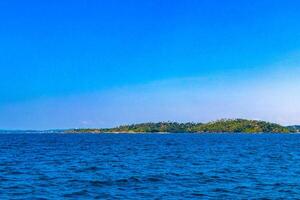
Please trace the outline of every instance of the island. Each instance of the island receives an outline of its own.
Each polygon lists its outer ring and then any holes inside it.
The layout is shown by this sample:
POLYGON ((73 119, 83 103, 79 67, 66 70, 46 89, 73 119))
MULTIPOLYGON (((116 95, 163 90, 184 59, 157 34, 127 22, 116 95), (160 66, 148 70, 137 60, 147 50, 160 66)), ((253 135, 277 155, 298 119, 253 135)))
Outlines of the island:
POLYGON ((128 125, 124 125, 113 128, 100 128, 98 129, 92 128, 71 129, 64 132, 69 133, 292 133, 299 132, 299 126, 284 126, 274 123, 256 120, 238 119, 223 119, 219 120, 206 123, 192 123, 194 122, 183 123, 173 122, 143 123, 128 125))

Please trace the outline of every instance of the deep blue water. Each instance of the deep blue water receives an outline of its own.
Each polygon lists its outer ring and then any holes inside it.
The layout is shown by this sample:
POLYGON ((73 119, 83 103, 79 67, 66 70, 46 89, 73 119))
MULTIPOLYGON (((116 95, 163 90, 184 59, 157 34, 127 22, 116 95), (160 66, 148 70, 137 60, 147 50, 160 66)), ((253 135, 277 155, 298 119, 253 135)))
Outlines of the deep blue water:
POLYGON ((300 198, 300 135, 270 134, 257 134, 253 135, 239 134, 168 134, 164 135, 146 134, 141 135, 121 134, 80 134, 76 135, 58 134, 2 134, 0 138, 0 199, 157 199, 203 199, 210 198, 214 199, 287 198, 300 198))

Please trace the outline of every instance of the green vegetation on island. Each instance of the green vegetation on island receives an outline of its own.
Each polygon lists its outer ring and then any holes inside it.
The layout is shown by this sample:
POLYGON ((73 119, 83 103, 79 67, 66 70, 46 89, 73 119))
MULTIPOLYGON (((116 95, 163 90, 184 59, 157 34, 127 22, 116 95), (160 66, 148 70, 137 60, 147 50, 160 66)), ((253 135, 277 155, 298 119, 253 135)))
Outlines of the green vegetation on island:
POLYGON ((66 131, 69 133, 166 133, 164 132, 173 133, 223 133, 227 132, 238 133, 286 133, 297 132, 297 130, 294 126, 286 127, 282 126, 278 124, 255 120, 237 119, 224 119, 220 120, 207 123, 186 123, 168 122, 148 123, 144 123, 128 125, 124 125, 117 127, 113 128, 97 129, 75 129, 66 131))
POLYGON ((287 126, 287 128, 293 132, 300 132, 300 125, 295 125, 291 126, 287 126))

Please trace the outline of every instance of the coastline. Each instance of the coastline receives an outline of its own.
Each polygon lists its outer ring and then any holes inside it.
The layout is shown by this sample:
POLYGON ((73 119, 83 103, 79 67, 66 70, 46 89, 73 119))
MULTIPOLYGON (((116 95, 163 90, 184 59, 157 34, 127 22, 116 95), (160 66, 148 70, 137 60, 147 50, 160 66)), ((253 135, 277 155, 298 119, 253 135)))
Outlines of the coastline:
POLYGON ((172 122, 156 122, 158 123, 150 122, 127 125, 123 125, 111 128, 89 128, 69 129, 65 131, 68 133, 92 133, 99 134, 103 133, 120 134, 124 133, 129 134, 151 133, 155 134, 180 133, 191 133, 195 134, 210 133, 249 133, 247 134, 256 133, 294 133, 300 131, 300 126, 295 125, 291 126, 283 126, 279 124, 264 121, 243 119, 223 119, 204 123, 200 123, 188 122, 184 123, 172 122))
POLYGON ((300 134, 300 132, 63 132, 63 134, 159 134, 157 135, 162 134, 160 135, 167 134, 300 134))

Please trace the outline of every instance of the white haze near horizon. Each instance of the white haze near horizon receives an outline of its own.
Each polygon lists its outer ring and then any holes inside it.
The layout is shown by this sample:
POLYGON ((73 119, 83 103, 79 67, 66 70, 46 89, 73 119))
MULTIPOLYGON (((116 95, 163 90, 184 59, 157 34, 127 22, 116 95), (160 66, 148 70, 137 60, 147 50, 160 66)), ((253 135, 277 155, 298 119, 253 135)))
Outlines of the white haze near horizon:
POLYGON ((243 118, 269 121, 286 125, 300 124, 300 79, 298 75, 300 71, 298 63, 288 61, 272 66, 260 71, 242 71, 207 75, 200 77, 190 77, 164 80, 137 85, 127 86, 112 89, 108 91, 102 91, 86 94, 79 94, 60 97, 42 98, 24 102, 13 103, 0 107, 0 129, 38 129, 94 127, 112 127, 117 125, 144 122, 172 121, 185 122, 191 121, 196 122, 204 122, 224 118, 243 118), (285 65, 294 65, 288 68, 294 71, 285 71, 285 65))

